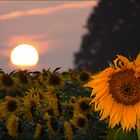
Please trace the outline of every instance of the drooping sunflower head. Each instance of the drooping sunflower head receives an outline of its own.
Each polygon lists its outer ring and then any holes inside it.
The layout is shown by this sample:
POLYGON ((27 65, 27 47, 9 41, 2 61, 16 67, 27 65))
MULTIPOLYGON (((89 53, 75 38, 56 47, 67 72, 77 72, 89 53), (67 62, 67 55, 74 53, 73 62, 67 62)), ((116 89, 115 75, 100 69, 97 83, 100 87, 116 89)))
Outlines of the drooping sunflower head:
POLYGON ((0 76, 0 89, 3 89, 8 92, 12 92, 16 90, 17 88, 17 82, 16 78, 11 75, 3 73, 1 73, 0 76))
POLYGON ((77 81, 78 79, 79 83, 84 84, 88 82, 91 78, 90 76, 92 75, 88 72, 86 71, 82 71, 78 73, 77 76, 77 81))
POLYGON ((101 112, 101 120, 105 119, 105 118, 109 117, 109 124, 112 128, 117 124, 121 124, 124 130, 129 131, 133 128, 134 129, 136 128, 140 118, 140 111, 139 113, 140 105, 140 75, 138 75, 138 71, 140 66, 136 62, 136 61, 131 62, 126 58, 122 56, 119 55, 114 61, 115 69, 114 67, 110 67, 106 69, 97 75, 93 76, 93 80, 92 80, 84 86, 87 86, 93 88, 92 94, 90 95, 95 95, 94 99, 91 101, 95 103, 95 110, 100 110, 101 112))
POLYGON ((8 75, 4 74, 2 77, 2 79, 1 79, 3 83, 5 86, 9 86, 13 85, 13 81, 12 78, 8 75))
POLYGON ((16 137, 19 133, 21 129, 20 128, 20 121, 18 117, 14 115, 12 115, 7 121, 7 127, 6 125, 8 132, 8 134, 13 137, 16 137))
POLYGON ((20 73, 19 71, 19 77, 20 81, 24 84, 28 84, 27 73, 21 71, 20 73))
POLYGON ((27 70, 19 70, 16 74, 16 75, 18 79, 20 88, 23 89, 29 88, 31 86, 32 82, 30 75, 29 75, 27 70))
POLYGON ((14 98, 9 96, 6 96, 2 103, 0 105, 0 111, 2 112, 2 116, 5 118, 6 118, 10 115, 14 114, 19 110, 20 106, 20 100, 18 98, 14 98))
POLYGON ((77 74, 77 72, 72 69, 69 68, 68 71, 68 80, 74 80, 76 78, 77 74))
POLYGON ((54 88, 62 88, 64 86, 64 82, 63 78, 60 74, 54 73, 49 73, 47 81, 47 85, 54 88))

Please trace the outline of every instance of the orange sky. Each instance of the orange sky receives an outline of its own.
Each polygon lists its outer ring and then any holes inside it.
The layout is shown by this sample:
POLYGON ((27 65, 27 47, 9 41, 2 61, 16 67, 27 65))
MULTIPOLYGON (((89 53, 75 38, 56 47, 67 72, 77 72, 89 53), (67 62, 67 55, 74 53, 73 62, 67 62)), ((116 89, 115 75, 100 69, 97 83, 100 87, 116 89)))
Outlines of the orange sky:
POLYGON ((62 69, 73 68, 73 61, 74 59, 73 54, 79 50, 82 36, 86 31, 84 27, 86 25, 86 21, 90 14, 92 9, 97 3, 97 1, 78 1, 74 2, 62 1, 34 1, 36 2, 30 1, 10 1, 5 2, 0 1, 0 29, 1 33, 0 40, 1 44, 0 45, 0 67, 5 71, 10 71, 16 68, 12 66, 9 58, 11 50, 17 45, 23 43, 28 43, 34 45, 39 52, 40 56, 39 62, 37 66, 33 68, 39 70, 42 68, 49 68, 53 69, 56 67, 62 67, 62 69))

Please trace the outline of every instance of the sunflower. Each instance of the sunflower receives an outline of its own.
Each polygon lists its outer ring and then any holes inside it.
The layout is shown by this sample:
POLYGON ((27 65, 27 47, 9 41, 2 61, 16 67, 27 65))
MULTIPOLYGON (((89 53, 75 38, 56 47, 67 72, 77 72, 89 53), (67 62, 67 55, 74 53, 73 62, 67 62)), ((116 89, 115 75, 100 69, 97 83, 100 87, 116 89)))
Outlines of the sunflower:
POLYGON ((58 107, 53 105, 49 105, 46 109, 46 112, 51 116, 58 117, 59 115, 58 107))
POLYGON ((56 89, 63 88, 65 84, 64 81, 63 76, 57 73, 49 73, 48 76, 47 82, 46 83, 48 87, 56 89))
POLYGON ((66 121, 67 122, 64 122, 65 136, 67 139, 68 140, 73 140, 73 132, 72 127, 70 123, 66 121))
POLYGON ((74 127, 78 128, 81 132, 85 132, 87 130, 88 126, 88 121, 86 117, 82 114, 77 114, 73 117, 74 118, 70 120, 70 121, 74 127))
POLYGON ((38 98, 40 101, 41 102, 43 102, 43 100, 46 100, 46 96, 47 92, 46 92, 41 88, 37 87, 33 87, 29 89, 26 93, 29 97, 30 96, 38 98))
POLYGON ((74 80, 76 78, 77 74, 77 72, 72 69, 69 68, 68 71, 68 76, 67 80, 74 80))
POLYGON ((40 124, 37 124, 35 128, 34 136, 32 136, 36 139, 40 138, 41 137, 42 127, 40 124))
POLYGON ((19 98, 15 98, 8 96, 6 96, 4 100, 0 103, 0 109, 1 115, 5 118, 7 118, 11 115, 17 113, 20 109, 20 99, 19 98))
POLYGON ((0 73, 0 89, 3 90, 4 90, 9 93, 14 92, 17 88, 17 78, 12 76, 12 75, 7 74, 3 73, 0 73))
POLYGON ((53 115, 58 116, 60 115, 60 110, 59 106, 60 108, 59 104, 60 105, 56 95, 56 91, 50 90, 48 93, 47 91, 46 98, 48 102, 48 107, 46 109, 48 112, 49 113, 53 112, 53 115))
POLYGON ((136 70, 135 76, 138 78, 139 76, 140 78, 140 53, 137 57, 137 58, 134 62, 134 63, 136 70))
POLYGON ((40 100, 38 96, 34 95, 31 93, 29 94, 25 96, 24 96, 23 100, 24 108, 24 112, 28 113, 26 112, 28 112, 29 116, 33 116, 32 115, 34 116, 37 109, 38 110, 41 106, 40 100))
POLYGON ((26 89, 30 87, 31 87, 32 81, 31 76, 29 75, 27 70, 20 70, 15 74, 18 79, 20 89, 21 88, 22 89, 26 89))
POLYGON ((73 118, 74 113, 74 109, 75 107, 73 103, 66 101, 63 103, 62 104, 62 111, 63 109, 62 113, 62 117, 64 120, 68 120, 72 118, 73 118))
POLYGON ((77 80, 80 82, 78 83, 85 84, 90 81, 91 77, 91 73, 90 73, 86 71, 82 71, 78 73, 77 76, 77 80))
POLYGON ((91 100, 89 97, 80 97, 74 105, 75 107, 75 111, 78 112, 85 114, 91 114, 92 110, 91 112, 91 105, 88 104, 92 101, 91 100))
POLYGON ((126 58, 120 55, 114 60, 114 65, 113 67, 111 66, 106 69, 97 75, 93 76, 93 80, 92 80, 84 86, 93 88, 93 90, 91 96, 95 96, 93 100, 92 99, 92 104, 94 101, 95 105, 95 111, 101 110, 100 116, 101 115, 100 121, 108 117, 109 119, 109 126, 114 129, 115 125, 121 124, 123 130, 130 131, 132 128, 135 129, 137 128, 139 123, 140 117, 140 74, 138 70, 140 69, 140 54, 139 54, 136 59, 135 61, 131 62, 126 58))
POLYGON ((46 73, 41 73, 38 78, 39 82, 40 82, 44 85, 45 82, 46 84, 48 77, 48 72, 44 72, 46 73))
POLYGON ((12 115, 7 121, 7 125, 6 125, 8 132, 9 135, 13 137, 15 137, 19 134, 20 130, 20 122, 18 117, 14 115, 12 115))

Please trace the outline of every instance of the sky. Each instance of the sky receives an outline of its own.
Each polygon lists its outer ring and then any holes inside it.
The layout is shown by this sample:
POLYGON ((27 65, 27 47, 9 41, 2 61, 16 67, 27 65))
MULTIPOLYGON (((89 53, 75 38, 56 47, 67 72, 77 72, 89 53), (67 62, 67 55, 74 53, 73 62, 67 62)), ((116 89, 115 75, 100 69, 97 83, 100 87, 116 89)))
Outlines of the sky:
POLYGON ((39 61, 37 66, 26 68, 32 70, 40 70, 43 68, 47 69, 50 68, 53 70, 57 67, 61 67, 61 70, 66 70, 69 68, 74 68, 74 54, 80 49, 80 45, 82 40, 82 37, 87 31, 84 26, 85 26, 88 18, 93 8, 97 5, 98 1, 93 1, 4 1, 0 1, 0 69, 1 69, 7 72, 10 72, 15 69, 21 68, 22 67, 12 65, 10 59, 10 54, 13 49, 18 45, 23 44, 28 44, 32 45, 36 48, 39 53, 39 61))

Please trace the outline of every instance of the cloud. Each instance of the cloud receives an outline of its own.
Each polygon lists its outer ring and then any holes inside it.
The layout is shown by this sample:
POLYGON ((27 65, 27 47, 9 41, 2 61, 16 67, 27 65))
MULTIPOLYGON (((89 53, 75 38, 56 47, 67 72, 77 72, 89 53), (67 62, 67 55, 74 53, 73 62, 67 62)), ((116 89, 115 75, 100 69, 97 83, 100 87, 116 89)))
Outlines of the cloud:
POLYGON ((8 20, 25 16, 33 16, 46 15, 58 12, 62 10, 69 9, 79 9, 93 6, 97 5, 98 2, 96 1, 88 1, 84 2, 74 2, 66 3, 59 5, 51 7, 43 8, 37 8, 33 9, 25 10, 16 11, 0 15, 0 20, 8 20))
POLYGON ((61 44, 62 42, 58 39, 47 39, 47 35, 45 34, 29 34, 25 35, 15 35, 10 37, 7 42, 9 43, 6 44, 7 48, 5 50, 5 46, 4 48, 0 48, 0 56, 2 56, 8 58, 9 58, 11 52, 13 48, 17 46, 17 45, 24 44, 29 44, 35 47, 41 56, 42 55, 48 53, 50 53, 55 50, 57 49, 56 46, 61 44))

